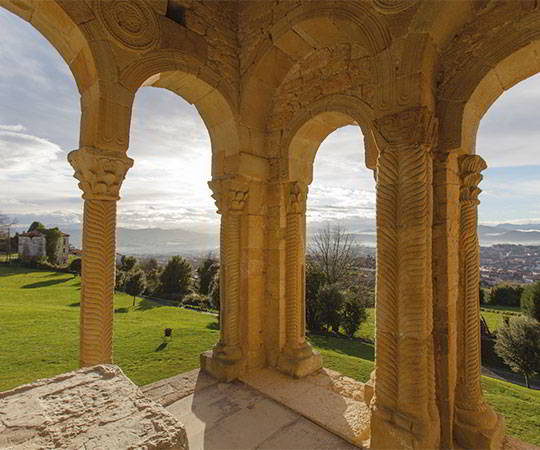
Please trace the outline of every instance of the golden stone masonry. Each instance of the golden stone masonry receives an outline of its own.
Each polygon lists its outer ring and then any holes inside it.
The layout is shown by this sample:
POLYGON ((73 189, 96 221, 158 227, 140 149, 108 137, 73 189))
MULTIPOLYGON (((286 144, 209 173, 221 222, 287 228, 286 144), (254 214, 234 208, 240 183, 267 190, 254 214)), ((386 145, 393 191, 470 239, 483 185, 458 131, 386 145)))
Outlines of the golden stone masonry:
POLYGON ((208 129, 212 144, 212 190, 221 220, 221 335, 215 348, 201 356, 201 367, 218 379, 230 381, 270 367, 292 377, 306 377, 320 370, 324 362, 305 340, 305 292, 306 200, 318 146, 332 131, 347 124, 359 124, 366 138, 366 164, 376 176, 377 208, 376 369, 365 392, 374 386, 370 406, 370 446, 382 449, 464 448, 501 449, 504 436, 503 421, 484 400, 480 384, 480 351, 478 299, 479 251, 476 229, 480 173, 487 166, 474 149, 479 121, 493 102, 516 83, 540 71, 540 3, 528 0, 81 0, 0 0, 0 5, 34 25, 59 52, 73 72, 81 97, 80 148, 68 155, 85 200, 83 242, 84 247, 80 355, 81 367, 112 362, 112 338, 116 208, 121 184, 133 162, 129 157, 129 134, 133 101, 138 88, 149 85, 169 89, 196 106, 208 129))

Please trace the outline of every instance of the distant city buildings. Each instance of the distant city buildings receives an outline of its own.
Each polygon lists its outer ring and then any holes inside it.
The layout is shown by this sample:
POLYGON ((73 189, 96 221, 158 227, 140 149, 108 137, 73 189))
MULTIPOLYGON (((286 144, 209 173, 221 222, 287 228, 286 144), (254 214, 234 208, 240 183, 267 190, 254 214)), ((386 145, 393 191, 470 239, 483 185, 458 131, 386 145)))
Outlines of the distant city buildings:
POLYGON ((499 244, 488 247, 481 247, 480 252, 480 269, 481 285, 486 287, 495 285, 501 283, 531 283, 536 281, 540 281, 540 246, 534 246, 507 244, 499 244))

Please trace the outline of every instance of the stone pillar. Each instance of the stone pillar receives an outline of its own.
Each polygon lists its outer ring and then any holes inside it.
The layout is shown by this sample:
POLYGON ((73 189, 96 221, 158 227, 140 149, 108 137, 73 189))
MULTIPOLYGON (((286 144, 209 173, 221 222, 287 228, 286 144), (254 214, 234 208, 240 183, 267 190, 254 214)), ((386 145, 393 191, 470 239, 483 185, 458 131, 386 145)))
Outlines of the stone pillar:
POLYGON ((220 339, 212 351, 203 353, 201 357, 201 367, 215 377, 224 381, 231 381, 239 377, 245 368, 245 357, 241 344, 240 303, 241 289, 240 262, 241 240, 241 219, 248 195, 248 184, 243 180, 236 178, 229 178, 209 182, 221 219, 220 232, 220 339))
POLYGON ((432 242, 433 268, 434 322, 435 350, 436 395, 441 425, 441 448, 448 449, 453 449, 453 430, 454 402, 457 368, 456 348, 457 338, 457 324, 456 315, 459 275, 459 218, 460 214, 459 199, 460 181, 458 163, 458 156, 455 152, 447 153, 439 152, 434 155, 434 209, 432 242))
POLYGON ((477 186, 482 179, 480 172, 487 167, 485 161, 478 155, 466 155, 460 157, 459 164, 461 184, 460 189, 460 230, 459 253, 459 283, 457 317, 458 338, 457 343, 458 366, 455 402, 454 429, 454 437, 457 443, 464 448, 487 449, 501 448, 504 432, 503 421, 484 400, 480 382, 481 354, 479 288, 480 275, 479 270, 480 259, 477 232, 477 214, 478 196, 481 191, 477 186))
POLYGON ((385 449, 415 448, 437 448, 439 444, 439 417, 435 402, 433 344, 431 249, 432 205, 432 159, 431 152, 436 140, 436 121, 428 109, 420 107, 383 117, 375 121, 374 132, 379 150, 377 169, 377 278, 376 301, 376 359, 375 392, 372 402, 371 435, 371 447, 385 449))
POLYGON ((75 176, 79 181, 79 186, 83 192, 84 206, 82 274, 81 291, 80 366, 87 366, 112 362, 113 303, 114 299, 115 271, 116 204, 119 199, 119 190, 128 170, 133 164, 133 160, 119 152, 104 151, 89 147, 85 147, 68 154, 68 160, 75 170, 75 176))
POLYGON ((278 360, 278 369, 283 372, 295 377, 303 377, 323 367, 320 354, 314 351, 305 338, 306 324, 305 293, 305 259, 306 237, 306 216, 305 218, 308 186, 300 182, 287 183, 286 251, 285 297, 286 301, 285 312, 286 316, 285 325, 286 341, 278 360))

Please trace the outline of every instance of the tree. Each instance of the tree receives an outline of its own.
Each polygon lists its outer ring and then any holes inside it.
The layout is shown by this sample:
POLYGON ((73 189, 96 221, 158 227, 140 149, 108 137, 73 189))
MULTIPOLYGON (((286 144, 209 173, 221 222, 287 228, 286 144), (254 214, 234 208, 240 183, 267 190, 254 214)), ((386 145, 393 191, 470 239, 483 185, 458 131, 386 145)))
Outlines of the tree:
POLYGON ((513 371, 523 374, 528 388, 530 387, 529 378, 536 373, 540 373, 540 323, 534 320, 523 316, 512 318, 509 322, 509 324, 499 328, 495 345, 495 351, 513 371))
POLYGON ((159 269, 159 265, 158 261, 154 258, 144 258, 139 261, 139 265, 140 267, 145 273, 147 275, 153 271, 157 270, 159 269))
POLYGON ((326 283, 325 274, 315 265, 308 260, 306 264, 306 324, 309 331, 316 333, 321 331, 323 325, 322 314, 322 308, 318 294, 320 287, 326 283))
POLYGON ((136 258, 132 256, 122 256, 120 270, 124 271, 125 272, 130 272, 137 264, 137 258, 136 258))
POLYGON ((367 317, 366 310, 361 298, 360 298, 355 295, 348 294, 343 307, 341 322, 346 334, 351 339, 360 326, 362 322, 366 320, 367 317))
POLYGON ((46 250, 47 260, 52 264, 58 264, 60 261, 60 257, 62 254, 62 246, 63 234, 57 227, 49 229, 43 230, 46 237, 46 250))
POLYGON ((219 265, 216 259, 210 254, 206 256, 206 257, 201 264, 197 269, 197 271, 199 282, 199 293, 203 295, 208 295, 210 291, 210 285, 216 273, 219 269, 219 265))
POLYGON ((219 312, 220 310, 220 274, 219 270, 215 273, 210 286, 210 291, 209 298, 211 307, 219 312))
POLYGON ((326 327, 329 332, 330 326, 334 332, 338 332, 341 320, 341 312, 345 299, 344 293, 340 290, 338 285, 334 283, 335 284, 328 284, 320 286, 317 297, 321 307, 321 321, 326 327))
POLYGON ((309 248, 309 254, 313 262, 325 276, 328 283, 332 284, 344 281, 355 262, 355 258, 353 250, 354 238, 351 234, 346 232, 340 225, 332 226, 328 225, 314 235, 312 244, 309 248))
POLYGON ((135 306, 136 297, 142 294, 146 288, 146 278, 145 274, 141 269, 137 269, 132 271, 128 273, 127 279, 125 283, 125 289, 126 293, 133 296, 133 306, 135 306))
POLYGON ((77 275, 81 275, 82 266, 82 262, 81 258, 77 258, 73 260, 72 261, 69 266, 69 270, 77 275))
POLYGON ((540 281, 535 283, 527 286, 524 290, 521 297, 521 309, 524 314, 535 320, 540 321, 540 281))
POLYGON ((125 288, 126 276, 126 272, 125 272, 121 270, 116 270, 115 277, 115 290, 118 291, 123 291, 125 288))
POLYGON ((479 300, 481 305, 482 305, 486 303, 486 298, 484 288, 483 290, 480 286, 479 291, 479 300))
POLYGON ((41 222, 35 221, 29 226, 29 227, 27 231, 28 232, 36 231, 43 232, 47 229, 45 227, 41 222))
POLYGON ((192 267, 185 259, 179 256, 173 256, 168 262, 160 277, 160 292, 181 300, 188 292, 191 284, 192 272, 192 267))
POLYGON ((520 301, 523 290, 523 287, 519 285, 498 285, 491 289, 489 300, 489 303, 493 305, 508 306, 520 307, 520 301))

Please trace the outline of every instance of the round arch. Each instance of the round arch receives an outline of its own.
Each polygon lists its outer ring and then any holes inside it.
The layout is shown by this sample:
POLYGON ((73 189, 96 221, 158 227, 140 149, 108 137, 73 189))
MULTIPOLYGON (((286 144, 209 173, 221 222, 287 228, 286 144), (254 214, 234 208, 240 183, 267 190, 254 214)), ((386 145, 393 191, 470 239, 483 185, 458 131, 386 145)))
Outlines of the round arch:
POLYGON ((391 40, 389 29, 384 16, 377 15, 374 9, 362 2, 350 2, 342 5, 324 8, 307 4, 296 8, 270 27, 267 39, 260 43, 248 58, 246 65, 249 69, 245 72, 242 91, 243 95, 240 101, 240 109, 246 126, 264 133, 272 110, 272 99, 276 91, 296 64, 315 50, 335 47, 341 44, 356 44, 362 48, 363 55, 372 56, 389 47, 391 40))
POLYGON ((296 116, 289 127, 281 133, 282 139, 280 146, 280 158, 285 161, 286 173, 281 175, 285 175, 289 181, 302 181, 307 184, 311 183, 313 176, 313 166, 316 154, 321 144, 332 132, 346 125, 359 125, 365 137, 365 163, 368 168, 375 169, 377 157, 377 150, 369 137, 373 116, 373 112, 370 107, 361 100, 350 96, 336 95, 321 99, 296 116))
MULTIPOLYGON (((514 26, 497 28, 485 33, 480 33, 477 28, 466 28, 462 33, 460 39, 441 56, 441 61, 448 61, 439 73, 440 84, 438 89, 439 151, 458 151, 465 154, 475 153, 476 137, 480 121, 491 105, 506 91, 525 79, 540 72, 540 11, 536 10, 525 15, 520 11, 506 11, 510 17, 518 15, 514 26), (477 49, 472 57, 468 51, 472 30, 481 38, 474 44, 477 49)), ((478 26, 481 30, 491 25, 494 18, 487 14, 481 24, 473 20, 474 26, 478 26)), ((504 11, 495 10, 491 15, 501 15, 504 11)))
POLYGON ((238 118, 236 103, 232 87, 223 82, 218 75, 206 67, 203 62, 191 56, 165 51, 160 51, 147 56, 126 68, 120 76, 120 83, 134 94, 140 87, 149 86, 167 89, 175 93, 196 107, 207 128, 210 136, 212 151, 212 177, 218 177, 233 172, 237 169, 234 156, 241 152, 242 147, 237 126, 238 118))
POLYGON ((36 2, 29 0, 0 0, 0 7, 4 8, 29 23, 43 35, 59 53, 69 67, 81 94, 94 84, 97 79, 96 61, 90 47, 87 39, 79 27, 78 23, 69 14, 69 2, 65 6, 60 6, 56 1, 36 2))

